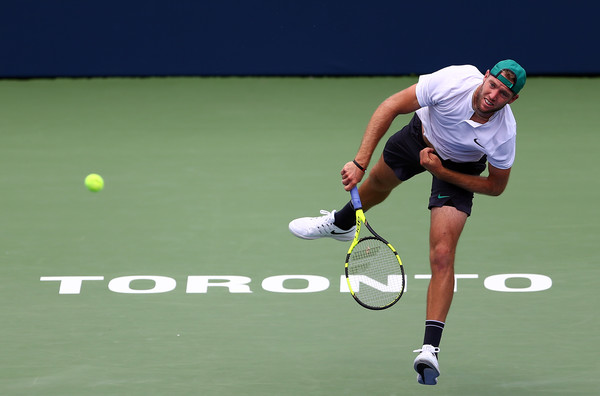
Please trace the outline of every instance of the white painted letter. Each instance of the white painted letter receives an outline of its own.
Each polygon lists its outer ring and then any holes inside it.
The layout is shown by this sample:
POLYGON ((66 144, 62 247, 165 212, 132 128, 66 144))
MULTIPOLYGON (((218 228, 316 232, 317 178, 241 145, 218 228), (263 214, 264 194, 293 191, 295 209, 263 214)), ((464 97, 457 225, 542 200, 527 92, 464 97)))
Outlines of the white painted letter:
POLYGON ((188 280, 186 293, 207 293, 208 287, 211 286, 224 287, 228 288, 230 293, 252 293, 249 286, 247 285, 251 280, 251 278, 243 276, 188 276, 188 280), (222 280, 219 282, 210 283, 210 280, 222 280))
MULTIPOLYGON (((350 293, 350 288, 349 290, 347 279, 345 275, 341 275, 340 278, 340 292, 349 293, 350 293)), ((405 274, 404 279, 404 289, 403 293, 407 292, 407 277, 405 274)), ((390 281, 394 282, 397 280, 388 279, 388 286, 390 281)), ((387 285, 383 285, 383 287, 388 287, 387 285)), ((395 275, 391 276, 394 277, 398 277, 395 275)), ((381 290, 384 291, 390 291, 388 290, 381 290)), ((358 292, 358 289, 354 290, 358 292)), ((393 291, 398 291, 396 290, 390 290, 393 291)), ((393 289, 397 289, 397 286, 396 288, 393 289)))
POLYGON ((60 276, 56 277, 41 277, 40 281, 60 281, 59 294, 80 294, 82 283, 82 281, 87 280, 102 280, 105 278, 102 276, 60 276))
MULTIPOLYGON (((454 292, 457 292, 457 289, 458 279, 476 279, 480 276, 477 274, 455 274, 454 287, 454 292)), ((415 280, 416 279, 431 279, 431 275, 427 274, 428 275, 414 275, 415 280)))
POLYGON ((170 277, 156 276, 126 276, 112 279, 108 285, 109 290, 117 293, 136 294, 164 293, 174 290, 176 286, 176 281, 170 277), (132 289, 129 284, 136 280, 149 280, 154 282, 154 286, 150 289, 141 290, 137 289, 132 289))
POLYGON ((280 276, 275 276, 269 277, 263 280, 262 285, 263 289, 271 292, 286 293, 300 293, 319 292, 328 289, 329 285, 329 279, 320 276, 306 275, 282 275, 280 276), (302 289, 288 289, 283 286, 284 281, 292 279, 302 279, 307 281, 308 283, 307 287, 302 289))
POLYGON ((502 292, 535 292, 549 289, 552 285, 552 279, 544 275, 532 274, 500 274, 487 277, 484 282, 485 287, 490 290, 502 292), (510 278, 525 278, 530 280, 530 286, 525 288, 510 288, 506 286, 506 280, 510 278))
POLYGON ((383 292, 398 292, 401 290, 403 281, 401 275, 388 275, 388 280, 387 284, 380 282, 369 277, 365 275, 350 275, 349 278, 351 286, 354 292, 359 292, 360 288, 360 284, 364 284, 383 292))

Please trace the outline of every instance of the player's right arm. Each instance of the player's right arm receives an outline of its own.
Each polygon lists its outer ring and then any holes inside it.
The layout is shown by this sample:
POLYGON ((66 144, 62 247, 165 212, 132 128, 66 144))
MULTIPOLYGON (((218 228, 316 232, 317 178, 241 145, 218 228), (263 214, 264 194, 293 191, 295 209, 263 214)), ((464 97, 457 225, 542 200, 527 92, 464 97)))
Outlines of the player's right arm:
POLYGON ((437 155, 432 148, 427 147, 420 152, 420 157, 421 165, 438 178, 452 184, 474 193, 496 196, 500 195, 505 189, 509 179, 511 168, 505 169, 497 168, 488 163, 488 176, 470 175, 462 173, 445 168, 437 155))
MULTIPOLYGON (((366 169, 370 163, 372 155, 378 143, 388 130, 394 120, 398 115, 412 113, 420 108, 416 93, 416 84, 411 86, 393 95, 380 104, 372 116, 368 124, 357 154, 355 158, 356 162, 366 169)), ((341 172, 342 178, 342 182, 346 191, 349 191, 360 182, 364 174, 351 160, 343 168, 341 172)))

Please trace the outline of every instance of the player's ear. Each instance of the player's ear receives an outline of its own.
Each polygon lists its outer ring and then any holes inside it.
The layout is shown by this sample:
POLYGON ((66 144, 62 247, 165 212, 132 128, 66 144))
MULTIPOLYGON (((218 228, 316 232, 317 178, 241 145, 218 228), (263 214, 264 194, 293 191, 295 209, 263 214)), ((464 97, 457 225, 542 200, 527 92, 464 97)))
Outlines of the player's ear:
POLYGON ((517 94, 515 94, 512 99, 508 102, 510 104, 517 100, 519 97, 519 95, 517 94))

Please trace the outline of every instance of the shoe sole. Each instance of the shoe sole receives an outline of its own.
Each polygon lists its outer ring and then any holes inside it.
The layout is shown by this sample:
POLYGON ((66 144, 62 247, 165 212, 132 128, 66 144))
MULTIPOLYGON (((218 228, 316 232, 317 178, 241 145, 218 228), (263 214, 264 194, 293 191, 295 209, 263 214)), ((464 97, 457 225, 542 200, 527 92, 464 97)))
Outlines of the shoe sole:
POLYGON ((419 384, 430 385, 437 385, 437 378, 440 374, 439 371, 426 364, 422 363, 417 365, 415 368, 419 375, 418 380, 419 384))
POLYGON ((334 236, 330 235, 325 235, 314 237, 307 237, 303 235, 297 233, 291 229, 289 229, 292 234, 297 237, 303 239, 308 240, 312 240, 324 238, 328 237, 334 239, 338 241, 345 242, 351 241, 355 238, 353 234, 351 238, 346 239, 338 238, 334 236))

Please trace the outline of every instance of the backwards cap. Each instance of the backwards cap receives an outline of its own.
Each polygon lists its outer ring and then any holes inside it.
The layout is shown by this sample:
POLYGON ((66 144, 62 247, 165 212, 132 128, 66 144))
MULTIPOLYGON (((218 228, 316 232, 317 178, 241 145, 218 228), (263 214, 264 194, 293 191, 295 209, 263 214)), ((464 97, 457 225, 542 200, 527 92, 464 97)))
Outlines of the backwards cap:
POLYGON ((494 66, 490 73, 499 80, 511 90, 514 94, 518 94, 521 89, 522 89, 526 82, 526 72, 517 62, 513 60, 507 59, 499 62, 494 66), (507 69, 511 71, 515 74, 516 78, 515 82, 513 83, 501 74, 501 70, 507 69))

